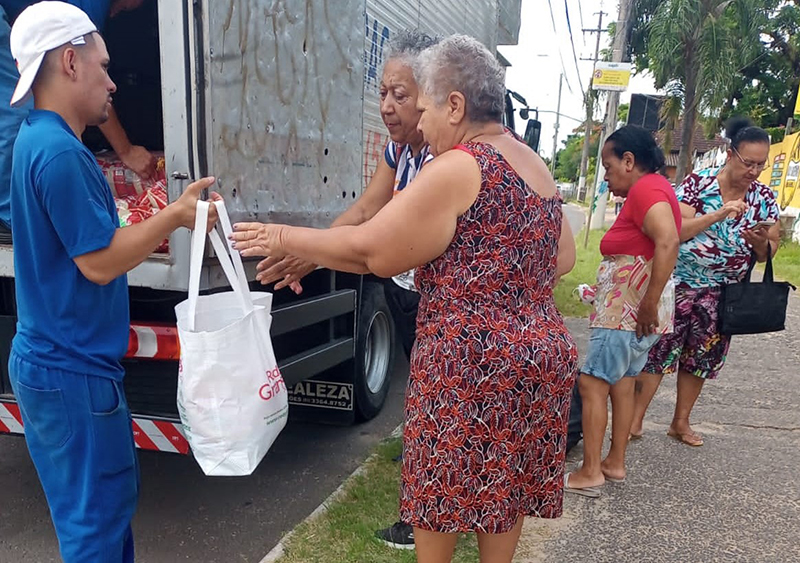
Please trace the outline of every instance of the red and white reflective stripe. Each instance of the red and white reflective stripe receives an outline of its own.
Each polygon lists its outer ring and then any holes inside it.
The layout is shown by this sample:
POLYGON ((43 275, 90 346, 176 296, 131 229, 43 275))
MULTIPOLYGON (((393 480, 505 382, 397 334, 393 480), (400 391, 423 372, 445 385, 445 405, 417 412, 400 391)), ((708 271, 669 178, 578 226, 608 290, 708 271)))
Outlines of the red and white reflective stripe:
POLYGON ((138 448, 144 449, 184 454, 188 454, 189 446, 180 424, 167 421, 144 419, 133 419, 133 432, 135 442, 138 448))
POLYGON ((180 348, 178 338, 177 329, 174 325, 140 324, 131 324, 129 334, 129 344, 125 358, 142 358, 160 360, 180 360, 180 348))
POLYGON ((18 405, 14 403, 6 403, 0 402, 0 432, 22 434, 24 433, 22 420, 18 405))
MULTIPOLYGON (((138 448, 172 453, 187 454, 190 448, 180 424, 168 421, 134 418, 132 425, 134 440, 138 448)), ((18 404, 0 402, 0 433, 25 434, 18 404)))

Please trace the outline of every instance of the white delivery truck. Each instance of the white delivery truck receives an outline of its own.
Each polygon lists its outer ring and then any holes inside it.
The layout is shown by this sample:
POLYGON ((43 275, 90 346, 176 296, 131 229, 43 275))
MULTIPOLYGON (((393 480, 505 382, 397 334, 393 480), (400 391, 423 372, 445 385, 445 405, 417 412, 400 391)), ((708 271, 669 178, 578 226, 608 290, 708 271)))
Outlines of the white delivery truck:
MULTIPOLYGON (((234 220, 253 220, 325 227, 360 196, 382 154, 387 135, 379 114, 378 87, 387 44, 398 30, 418 28, 440 35, 458 32, 472 35, 490 47, 516 43, 520 22, 520 0, 152 0, 136 11, 109 20, 105 33, 112 60, 111 73, 118 86, 114 104, 133 142, 164 153, 168 199, 176 199, 190 179, 213 174, 234 220)), ((378 278, 318 269, 303 280, 304 292, 297 297, 288 289, 275 293, 272 335, 280 367, 291 394, 292 413, 340 423, 369 419, 381 410, 387 394, 395 347, 394 327, 378 278)), ((131 323, 125 382, 138 447, 186 454, 189 448, 182 434, 176 408, 177 361, 179 353, 173 308, 187 291, 190 233, 185 228, 171 235, 167 252, 156 254, 129 274, 131 323)), ((16 320, 12 246, 0 247, 0 433, 24 432, 8 379, 7 362, 16 320)), ((203 270, 202 287, 210 292, 223 288, 226 281, 213 258, 203 270)), ((104 148, 102 137, 89 131, 83 140, 96 152, 104 148)))

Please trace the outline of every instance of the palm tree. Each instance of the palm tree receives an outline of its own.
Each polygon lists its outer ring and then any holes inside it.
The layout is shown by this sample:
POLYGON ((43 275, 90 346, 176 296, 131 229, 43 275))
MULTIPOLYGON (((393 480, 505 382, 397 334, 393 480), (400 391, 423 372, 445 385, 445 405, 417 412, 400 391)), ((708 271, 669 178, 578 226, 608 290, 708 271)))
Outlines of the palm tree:
POLYGON ((699 112, 718 114, 740 68, 746 65, 759 46, 759 25, 764 15, 763 3, 757 0, 637 0, 637 20, 643 27, 646 46, 646 62, 654 77, 657 88, 668 90, 674 99, 670 101, 673 116, 676 102, 682 109, 681 144, 676 178, 680 181, 686 174, 693 151, 693 139, 699 112))

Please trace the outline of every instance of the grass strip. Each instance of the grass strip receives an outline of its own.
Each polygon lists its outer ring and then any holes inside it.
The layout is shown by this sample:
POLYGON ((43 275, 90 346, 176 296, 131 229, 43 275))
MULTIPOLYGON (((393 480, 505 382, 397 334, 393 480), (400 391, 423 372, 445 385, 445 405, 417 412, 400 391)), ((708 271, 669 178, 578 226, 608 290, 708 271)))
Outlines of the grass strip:
MULTIPOLYGON (((389 526, 398 519, 398 499, 401 464, 391 460, 402 452, 401 438, 390 438, 380 444, 367 462, 364 471, 345 484, 343 495, 318 517, 300 524, 294 531, 284 548, 284 555, 277 563, 415 563, 416 558, 414 550, 400 550, 389 548, 374 537, 374 531, 389 526)), ((460 563, 479 563, 477 541, 474 534, 463 534, 459 539, 453 561, 460 563)))
POLYGON ((773 260, 773 265, 774 275, 776 279, 787 281, 800 288, 800 244, 793 242, 782 242, 773 260))
POLYGON ((576 265, 570 273, 562 277, 554 291, 555 302, 560 312, 566 317, 588 317, 592 308, 582 303, 574 292, 575 288, 582 283, 594 285, 596 281, 597 269, 602 259, 599 249, 600 240, 607 230, 590 230, 587 248, 583 249, 584 234, 582 230, 576 238, 576 265))

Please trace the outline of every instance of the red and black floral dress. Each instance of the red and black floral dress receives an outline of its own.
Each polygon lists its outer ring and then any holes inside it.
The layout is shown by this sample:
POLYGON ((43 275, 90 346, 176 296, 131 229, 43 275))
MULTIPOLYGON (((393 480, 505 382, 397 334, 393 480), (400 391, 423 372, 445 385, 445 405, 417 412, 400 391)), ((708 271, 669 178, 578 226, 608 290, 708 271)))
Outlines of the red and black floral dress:
POLYGON ((459 219, 453 241, 443 255, 417 270, 416 283, 421 295, 417 324, 417 335, 406 398, 401 501, 401 521, 430 531, 502 533, 510 531, 521 514, 554 519, 562 514, 564 460, 570 395, 576 372, 577 349, 554 303, 553 292, 562 215, 560 196, 545 198, 532 191, 491 144, 471 143, 457 147, 473 155, 482 170, 482 186, 474 205, 459 219))

